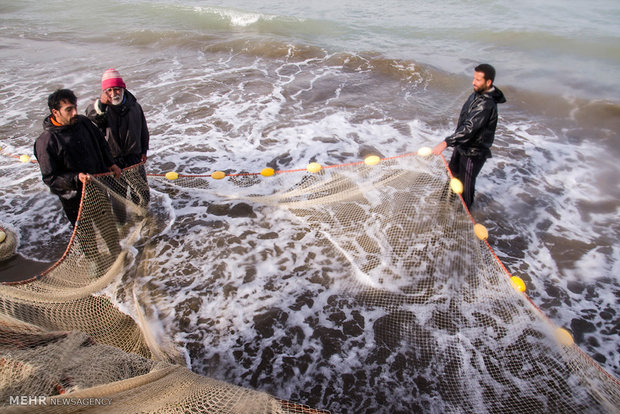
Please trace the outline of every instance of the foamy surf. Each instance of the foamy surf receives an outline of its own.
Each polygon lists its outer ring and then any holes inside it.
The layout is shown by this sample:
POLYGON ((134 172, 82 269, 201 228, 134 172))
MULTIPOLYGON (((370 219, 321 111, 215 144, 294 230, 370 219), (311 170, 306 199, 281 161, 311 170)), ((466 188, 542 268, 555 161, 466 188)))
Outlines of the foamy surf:
MULTIPOLYGON (((537 59, 541 51, 527 34, 493 40, 500 29, 492 25, 488 32, 468 32, 460 13, 449 14, 445 4, 426 5, 420 29, 402 21, 418 16, 378 4, 360 3, 358 13, 347 14, 337 5, 230 4, 235 10, 214 3, 210 11, 203 5, 135 3, 120 17, 116 8, 130 3, 86 5, 66 18, 52 7, 27 2, 2 6, 6 20, 0 32, 5 46, 0 52, 6 65, 0 72, 0 104, 4 110, 0 159, 1 218, 20 232, 19 254, 30 260, 53 261, 63 253, 71 231, 56 198, 44 187, 36 164, 25 164, 6 154, 30 154, 47 111, 45 97, 57 87, 70 87, 78 93, 80 113, 99 92, 100 74, 111 65, 117 67, 145 110, 152 136, 147 171, 156 175, 172 171, 187 174, 258 172, 267 166, 278 170, 302 168, 314 161, 327 165, 360 161, 369 151, 392 157, 435 144, 452 131, 460 106, 470 92, 473 62, 487 58, 498 67, 498 85, 507 93, 508 103, 500 108, 500 120, 493 153, 480 178, 474 216, 489 228, 493 247, 510 270, 525 279, 530 297, 555 323, 573 330, 578 345, 611 373, 620 374, 617 339, 618 241, 617 213, 620 190, 617 185, 618 81, 611 76, 582 77, 581 64, 591 58, 595 72, 615 73, 614 49, 603 63, 599 53, 571 55, 562 59, 563 70, 542 69, 537 59), (120 18, 122 31, 99 25, 120 18), (387 7, 387 13, 364 13, 364 7, 387 7), (468 44, 457 43, 467 31, 468 44), (506 45, 520 49, 517 58, 506 45), (372 16, 382 24, 367 24, 372 16), (457 28, 441 26, 446 20, 457 28)), ((345 298, 334 295, 347 272, 307 229, 297 232, 291 219, 242 206, 203 190, 196 199, 153 182, 153 189, 164 194, 155 201, 158 209, 175 211, 158 240, 135 283, 150 297, 158 312, 144 311, 159 332, 169 334, 195 371, 310 402, 329 387, 339 392, 355 383, 356 362, 370 353, 357 339, 343 339, 343 353, 336 353, 319 338, 332 333, 343 319, 352 338, 364 338, 385 313, 358 310, 345 298), (286 348, 289 339, 305 352, 273 352, 279 371, 258 370, 265 351, 286 348), (255 229, 243 214, 256 214, 266 225, 255 229), (330 375, 331 363, 347 374, 345 381, 330 375), (287 248, 286 240, 305 239, 304 247, 287 248), (310 301, 306 292, 318 286, 324 290, 310 301), (275 292, 288 293, 286 302, 277 303, 275 292), (272 378, 282 371, 287 382, 272 378), (206 258, 207 264, 195 264, 197 258, 206 258), (301 281, 294 275, 312 273, 301 281)), ((585 46, 618 36, 605 21, 617 9, 611 4, 594 38, 583 40, 585 46)), ((543 43, 564 51, 574 38, 559 29, 543 43)), ((381 375, 385 362, 375 355, 369 374, 381 375)), ((511 4, 504 4, 501 13, 531 15, 511 4)), ((557 21, 563 23, 576 12, 558 9, 557 21)), ((516 17, 512 33, 528 31, 516 17)), ((416 380, 420 386, 431 373, 423 371, 416 380)), ((472 5, 455 5, 464 13, 472 5)))

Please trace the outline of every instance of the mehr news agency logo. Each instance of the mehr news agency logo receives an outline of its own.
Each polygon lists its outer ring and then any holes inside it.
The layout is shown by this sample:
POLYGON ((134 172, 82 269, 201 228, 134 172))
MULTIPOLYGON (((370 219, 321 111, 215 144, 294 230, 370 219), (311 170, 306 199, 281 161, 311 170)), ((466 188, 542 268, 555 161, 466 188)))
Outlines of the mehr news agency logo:
POLYGON ((62 397, 32 396, 19 395, 17 396, 9 396, 9 405, 12 406, 107 406, 111 405, 112 400, 109 398, 98 398, 90 397, 84 398, 62 397))

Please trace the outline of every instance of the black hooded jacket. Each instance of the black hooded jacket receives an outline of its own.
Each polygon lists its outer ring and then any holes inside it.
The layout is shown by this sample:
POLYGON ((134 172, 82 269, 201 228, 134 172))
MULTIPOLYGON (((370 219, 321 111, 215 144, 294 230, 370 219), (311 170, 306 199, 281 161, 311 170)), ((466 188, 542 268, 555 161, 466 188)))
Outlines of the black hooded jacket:
POLYGON ((506 102, 504 95, 500 89, 496 87, 492 87, 489 91, 482 93, 475 92, 471 94, 463 106, 460 114, 458 123, 455 132, 444 140, 448 146, 453 147, 463 155, 476 157, 481 156, 487 158, 491 157, 491 153, 490 148, 493 143, 498 117, 497 104, 506 102))
POLYGON ((34 145, 34 154, 38 161, 43 180, 49 187, 51 192, 63 198, 68 199, 78 196, 81 191, 81 183, 78 178, 79 173, 99 174, 109 172, 109 168, 114 164, 109 148, 99 130, 87 117, 79 115, 76 124, 61 126, 56 126, 51 122, 50 115, 43 120, 44 132, 39 136, 34 145))
POLYGON ((142 154, 146 155, 149 147, 149 132, 143 111, 135 96, 125 89, 124 94, 124 101, 119 105, 105 105, 98 100, 88 106, 86 110, 86 116, 94 122, 104 134, 116 163, 123 169, 139 162, 142 154))

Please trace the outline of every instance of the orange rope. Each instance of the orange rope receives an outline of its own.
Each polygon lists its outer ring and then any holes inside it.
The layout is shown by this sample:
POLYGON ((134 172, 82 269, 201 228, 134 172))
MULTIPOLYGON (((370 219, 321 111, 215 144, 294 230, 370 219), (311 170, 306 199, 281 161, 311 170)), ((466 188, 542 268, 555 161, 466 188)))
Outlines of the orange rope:
MULTIPOLYGON (((20 160, 20 159, 22 155, 19 155, 11 153, 5 152, 2 150, 0 150, 0 153, 4 153, 6 156, 20 160)), ((29 163, 38 163, 38 161, 34 158, 29 156, 29 163)))
MULTIPOLYGON (((613 380, 616 384, 620 385, 620 381, 610 374, 597 363, 578 346, 575 344, 573 347, 592 365, 596 367, 601 372, 605 374, 609 378, 613 380)), ((520 292, 545 321, 546 320, 550 325, 557 326, 533 301, 525 292, 520 292)), ((500 260, 487 240, 483 240, 492 255, 510 279, 512 276, 501 260, 500 260)), ((468 215, 474 225, 476 224, 475 220, 466 206, 461 194, 459 194, 463 208, 468 215)), ((454 178, 454 177, 444 156, 440 154, 450 178, 454 178)))

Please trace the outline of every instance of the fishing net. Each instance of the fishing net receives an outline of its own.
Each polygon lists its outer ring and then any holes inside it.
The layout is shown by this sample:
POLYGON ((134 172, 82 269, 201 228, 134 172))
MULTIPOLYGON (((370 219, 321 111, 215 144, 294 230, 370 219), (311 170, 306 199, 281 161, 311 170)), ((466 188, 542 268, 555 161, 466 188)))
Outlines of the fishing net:
POLYGON ((15 253, 17 246, 17 238, 14 232, 4 226, 0 222, 0 262, 4 261, 12 257, 15 253))
MULTIPOLYGON (((309 302, 330 284, 336 284, 340 295, 324 305, 325 312, 338 328, 341 341, 353 342, 356 355, 340 355, 352 369, 341 363, 331 385, 347 392, 357 383, 368 383, 374 391, 348 401, 309 400, 334 412, 593 413, 617 412, 620 405, 620 383, 577 347, 567 332, 553 325, 525 295, 486 242, 486 230, 468 214, 442 158, 423 153, 337 166, 308 165, 308 169, 234 174, 217 173, 202 176, 150 175, 151 185, 180 200, 206 199, 212 211, 222 209, 234 216, 227 202, 246 203, 251 208, 242 215, 264 227, 252 209, 270 210, 296 228, 286 248, 303 252, 304 232, 313 232, 315 245, 337 259, 344 271, 339 279, 312 275, 317 290, 306 292, 309 302), (351 324, 359 316, 349 309, 362 309, 368 316, 365 323, 351 324), (363 368, 372 359, 373 371, 363 368)), ((105 175, 86 182, 80 218, 65 254, 50 270, 28 281, 0 285, 0 367, 1 375, 0 402, 3 410, 27 412, 34 404, 42 412, 267 412, 286 413, 318 411, 259 391, 190 372, 171 340, 154 334, 147 324, 141 297, 126 290, 132 276, 151 272, 142 253, 157 244, 161 228, 151 224, 158 212, 151 200, 142 165, 125 171, 120 181, 105 175)), ((311 263, 297 272, 313 274, 323 264, 311 263)), ((326 366, 337 359, 325 351, 326 366)), ((186 269, 167 269, 163 272, 192 272, 186 269)), ((291 376, 304 376, 296 367, 291 376)), ((178 251, 194 248, 180 245, 178 251)))

